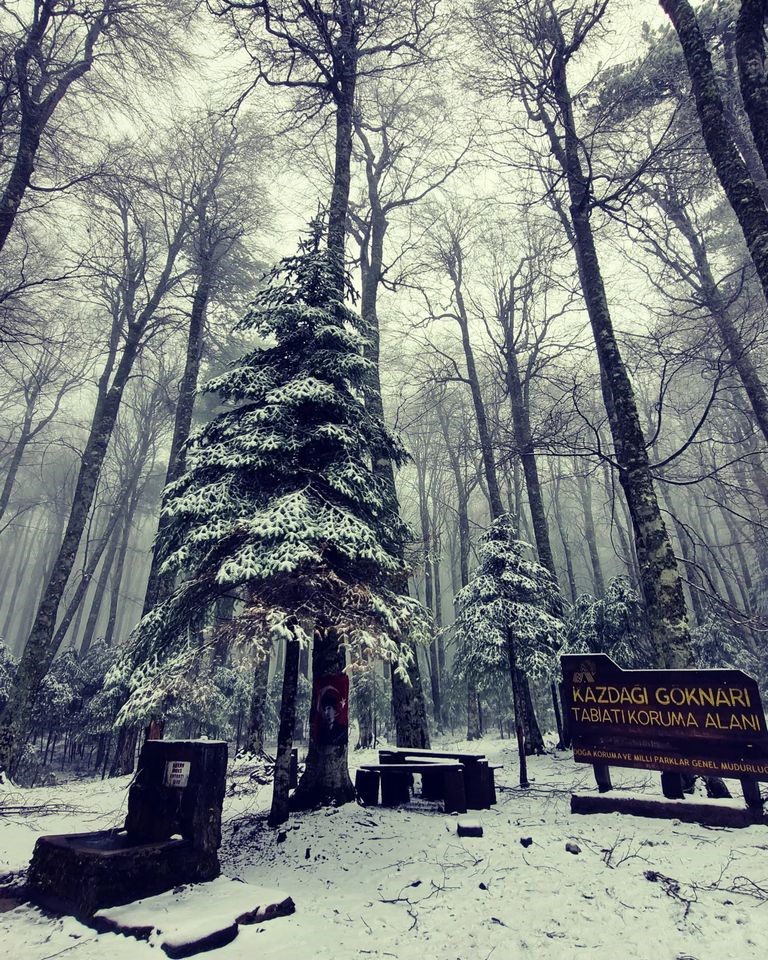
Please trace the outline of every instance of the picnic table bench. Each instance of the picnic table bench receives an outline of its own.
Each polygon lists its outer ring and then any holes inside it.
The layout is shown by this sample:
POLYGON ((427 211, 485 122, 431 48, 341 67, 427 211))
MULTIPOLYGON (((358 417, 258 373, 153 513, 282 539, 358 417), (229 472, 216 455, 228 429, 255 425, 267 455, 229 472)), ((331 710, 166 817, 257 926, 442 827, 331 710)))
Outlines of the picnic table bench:
MULTIPOLYGON (((399 747, 379 750, 380 763, 400 766, 414 762, 431 764, 446 761, 459 762, 463 767, 463 774, 467 809, 487 809, 496 802, 495 779, 495 771, 499 765, 490 765, 484 754, 399 747)), ((439 789, 439 782, 428 774, 422 776, 422 789, 424 797, 436 799, 435 790, 439 789)))
POLYGON ((379 786, 381 784, 381 802, 383 806, 395 806, 409 801, 413 774, 422 776, 422 796, 428 799, 443 800, 445 813, 467 813, 463 763, 448 759, 422 762, 382 762, 378 764, 363 764, 356 772, 355 786, 358 797, 366 805, 378 804, 379 786))

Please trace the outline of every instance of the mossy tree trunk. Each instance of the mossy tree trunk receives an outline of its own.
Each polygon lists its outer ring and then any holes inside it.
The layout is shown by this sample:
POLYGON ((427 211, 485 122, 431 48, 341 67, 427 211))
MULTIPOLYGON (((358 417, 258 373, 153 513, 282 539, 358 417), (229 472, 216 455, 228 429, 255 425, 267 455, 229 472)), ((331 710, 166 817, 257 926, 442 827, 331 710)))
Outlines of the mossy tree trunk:
POLYGON ((614 330, 591 222, 593 187, 591 176, 582 165, 583 143, 577 132, 566 71, 572 50, 564 38, 559 21, 555 16, 549 26, 553 32, 553 51, 551 69, 551 93, 557 108, 559 125, 551 118, 549 102, 540 102, 541 115, 553 153, 563 172, 569 194, 568 226, 574 245, 580 282, 600 364, 603 397, 609 421, 620 482, 626 496, 633 527, 655 664, 661 668, 686 667, 691 661, 691 643, 685 599, 673 549, 659 506, 633 388, 622 357, 614 330))

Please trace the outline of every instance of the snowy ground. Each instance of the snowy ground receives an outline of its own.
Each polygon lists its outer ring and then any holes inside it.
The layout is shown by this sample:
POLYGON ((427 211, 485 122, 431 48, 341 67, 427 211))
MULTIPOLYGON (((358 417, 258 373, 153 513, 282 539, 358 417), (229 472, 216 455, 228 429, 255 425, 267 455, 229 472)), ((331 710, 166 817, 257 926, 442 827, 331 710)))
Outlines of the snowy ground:
MULTIPOLYGON (((264 886, 278 887, 296 900, 296 915, 244 928, 234 942, 207 955, 216 960, 298 960, 396 957, 400 960, 500 960, 507 958, 621 960, 748 960, 768 956, 768 832, 765 827, 721 829, 616 815, 571 816, 568 803, 572 789, 592 789, 591 768, 574 764, 567 753, 530 759, 529 776, 535 781, 527 792, 515 787, 517 767, 510 741, 483 740, 482 750, 505 767, 497 772, 498 806, 476 814, 485 827, 483 839, 458 839, 455 820, 420 802, 394 810, 348 806, 292 818, 281 843, 264 822, 272 788, 253 784, 240 773, 225 807, 224 874, 264 886), (581 853, 566 852, 566 843, 578 844, 581 853)), ((59 805, 51 813, 0 818, 0 875, 25 868, 38 834, 100 829, 120 823, 124 816, 128 779, 116 781, 84 781, 20 792, 21 802, 59 805)), ((114 934, 97 934, 70 918, 53 919, 31 907, 0 899, 0 942, 12 960, 42 960, 62 956, 74 960, 163 958, 153 946, 114 934)), ((658 775, 615 770, 613 783, 659 795, 658 775)), ((372 760, 370 752, 351 756, 354 764, 372 760)))

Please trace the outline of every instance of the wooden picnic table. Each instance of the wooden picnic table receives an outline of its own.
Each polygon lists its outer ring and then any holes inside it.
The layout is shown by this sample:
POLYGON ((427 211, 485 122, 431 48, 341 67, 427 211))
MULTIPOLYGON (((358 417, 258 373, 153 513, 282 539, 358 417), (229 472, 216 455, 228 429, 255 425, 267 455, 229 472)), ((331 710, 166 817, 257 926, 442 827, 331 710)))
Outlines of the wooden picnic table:
MULTIPOLYGON (((381 764, 406 764, 410 761, 429 763, 451 760, 462 764, 464 769, 464 785, 468 809, 487 809, 496 802, 494 775, 495 767, 489 765, 487 757, 483 754, 455 751, 430 750, 404 747, 382 749, 378 752, 381 764)), ((426 774, 422 776, 423 796, 434 798, 433 792, 437 787, 436 779, 426 774)))
POLYGON ((422 775, 422 794, 426 799, 443 800, 445 813, 466 813, 467 809, 464 781, 464 765, 446 758, 421 762, 386 762, 360 765, 356 773, 355 786, 358 797, 364 805, 374 805, 378 803, 379 787, 381 783, 381 802, 385 807, 409 802, 413 774, 422 775))

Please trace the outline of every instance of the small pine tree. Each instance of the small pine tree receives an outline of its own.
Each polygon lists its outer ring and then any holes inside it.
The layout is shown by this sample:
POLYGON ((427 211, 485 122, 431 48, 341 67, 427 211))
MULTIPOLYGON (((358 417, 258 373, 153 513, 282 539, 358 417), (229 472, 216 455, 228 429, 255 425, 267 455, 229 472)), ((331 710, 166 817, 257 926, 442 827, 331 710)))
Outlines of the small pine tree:
MULTIPOLYGON (((257 332, 262 342, 204 389, 217 393, 227 407, 193 437, 188 448, 186 473, 167 489, 162 510, 168 522, 162 543, 163 571, 174 574, 179 584, 171 596, 147 614, 138 628, 121 672, 131 675, 132 697, 123 715, 139 708, 140 698, 150 695, 154 675, 185 657, 184 640, 190 628, 218 596, 234 593, 245 598, 241 618, 264 651, 278 638, 308 642, 302 623, 314 624, 313 668, 316 675, 344 670, 344 645, 408 666, 411 650, 402 641, 420 617, 418 604, 393 592, 387 585, 406 574, 402 557, 407 532, 389 487, 375 475, 371 464, 383 458, 401 462, 404 452, 364 404, 361 389, 371 364, 363 355, 362 319, 339 300, 337 264, 322 244, 323 224, 313 223, 311 235, 297 255, 280 262, 238 328, 257 332)), ((344 802, 355 795, 348 775, 346 746, 314 751, 311 746, 299 792, 302 803, 344 802)))
POLYGON ((457 645, 456 668, 460 675, 475 681, 478 687, 497 693, 503 672, 510 676, 515 690, 514 666, 535 680, 550 675, 562 642, 562 601, 553 575, 535 560, 525 557, 531 546, 516 538, 514 523, 510 515, 503 515, 493 522, 481 545, 477 571, 456 597, 457 615, 453 630, 457 645))

